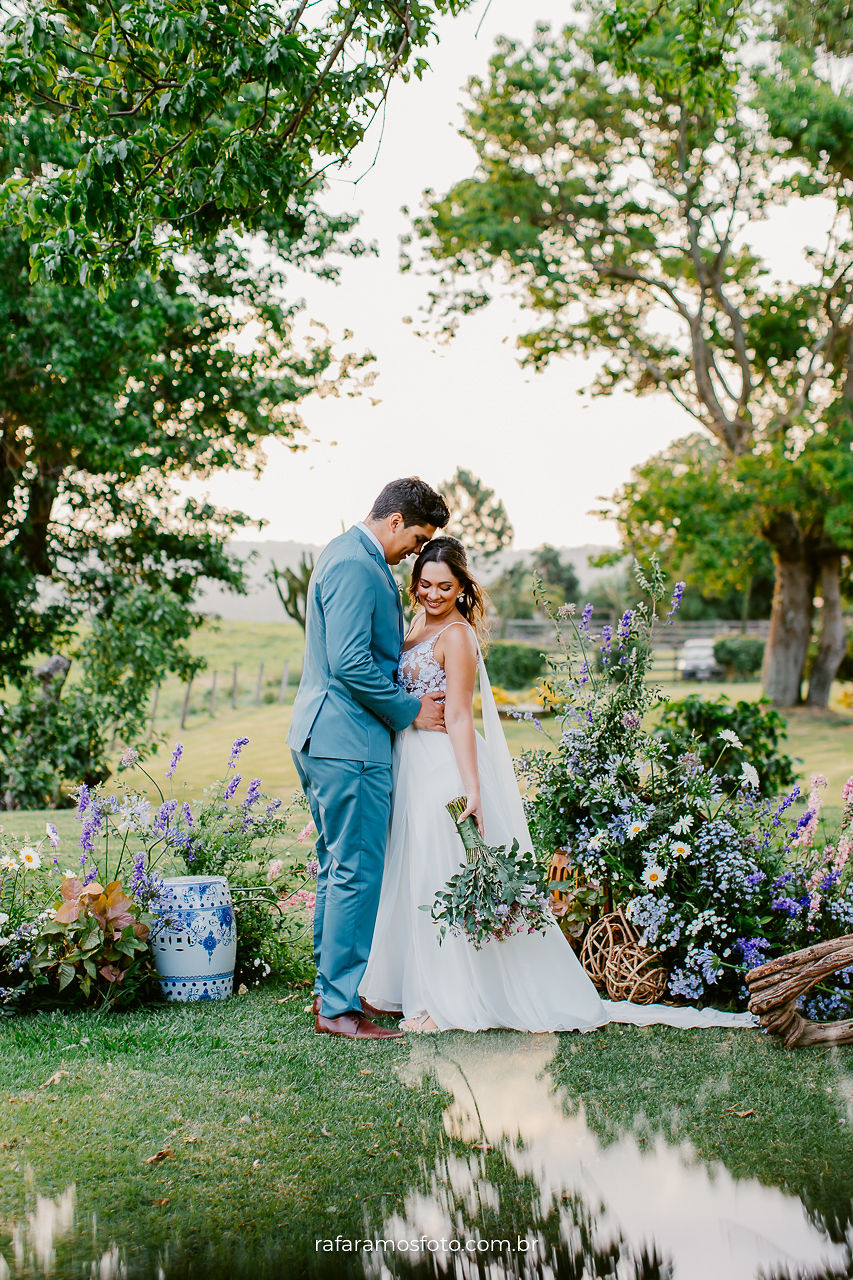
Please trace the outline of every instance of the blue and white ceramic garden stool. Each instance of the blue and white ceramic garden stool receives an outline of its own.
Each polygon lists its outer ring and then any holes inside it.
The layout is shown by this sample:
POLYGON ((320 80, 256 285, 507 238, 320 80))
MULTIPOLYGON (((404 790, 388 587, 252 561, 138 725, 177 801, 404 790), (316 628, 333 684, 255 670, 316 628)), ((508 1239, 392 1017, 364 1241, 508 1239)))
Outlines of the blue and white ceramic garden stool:
POLYGON ((156 912, 161 918, 151 932, 151 946, 163 993, 169 1001, 184 1001, 222 999, 232 994, 237 940, 235 913, 226 877, 218 876, 165 877, 156 912))

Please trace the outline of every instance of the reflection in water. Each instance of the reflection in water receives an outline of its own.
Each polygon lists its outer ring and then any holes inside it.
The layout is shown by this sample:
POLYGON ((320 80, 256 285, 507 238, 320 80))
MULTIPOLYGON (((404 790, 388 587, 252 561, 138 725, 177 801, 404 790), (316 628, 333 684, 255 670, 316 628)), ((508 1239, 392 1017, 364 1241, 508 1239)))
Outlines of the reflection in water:
MULTIPOLYGON (((649 1146, 639 1129, 614 1122, 609 1141, 596 1134, 583 1109, 564 1087, 554 1088, 550 1069, 558 1046, 557 1036, 492 1033, 480 1036, 452 1034, 414 1039, 403 1073, 414 1086, 430 1073, 452 1097, 443 1117, 449 1143, 437 1144, 431 1131, 421 1172, 396 1213, 379 1210, 365 1221, 361 1240, 382 1246, 356 1254, 311 1252, 312 1239, 329 1231, 312 1220, 304 1223, 304 1239, 271 1237, 260 1251, 220 1237, 208 1249, 176 1237, 166 1245, 137 1239, 132 1227, 119 1247, 101 1238, 93 1214, 77 1214, 74 1184, 56 1198, 36 1194, 29 1174, 26 1213, 17 1222, 0 1222, 0 1280, 267 1280, 339 1280, 346 1275, 383 1280, 391 1276, 543 1280, 827 1280, 853 1275, 853 1236, 835 1243, 798 1197, 748 1178, 735 1178, 723 1164, 702 1161, 689 1145, 659 1138, 649 1146)), ((853 1121, 853 1079, 843 1085, 853 1121)), ((341 1168, 342 1193, 346 1190, 347 1169, 341 1168)))
POLYGON ((735 1180, 722 1164, 706 1167, 687 1144, 642 1146, 630 1131, 604 1147, 587 1124, 583 1109, 568 1117, 546 1071, 558 1047, 556 1036, 492 1036, 448 1036, 415 1042, 406 1071, 413 1083, 429 1070, 454 1097, 444 1116, 447 1135, 480 1148, 477 1155, 439 1160, 429 1174, 425 1190, 407 1196, 404 1213, 385 1220, 381 1234, 392 1241, 448 1241, 444 1248, 421 1244, 418 1250, 387 1250, 366 1267, 376 1277, 426 1270, 461 1277, 478 1275, 664 1277, 680 1280, 751 1280, 772 1276, 818 1277, 849 1274, 850 1248, 833 1242, 809 1217, 799 1199, 751 1179, 735 1180), (503 1189, 529 1196, 531 1215, 516 1236, 507 1229, 514 1215, 503 1189), (477 1254, 465 1253, 465 1239, 511 1239, 516 1256, 506 1257, 502 1247, 477 1254))
MULTIPOLYGON (((34 1194, 34 1207, 28 1211, 22 1221, 0 1222, 0 1235, 9 1239, 8 1250, 0 1248, 0 1280, 33 1276, 42 1280, 61 1279, 69 1272, 57 1266, 57 1244, 79 1240, 79 1224, 76 1209, 76 1187, 73 1183, 57 1197, 34 1194)), ((126 1270, 120 1251, 115 1244, 102 1252, 94 1244, 81 1268, 75 1268, 75 1274, 90 1280, 125 1280, 126 1270)), ((27 1183, 32 1186, 32 1170, 26 1170, 27 1183)), ((94 1238, 94 1222, 91 1233, 94 1238)))

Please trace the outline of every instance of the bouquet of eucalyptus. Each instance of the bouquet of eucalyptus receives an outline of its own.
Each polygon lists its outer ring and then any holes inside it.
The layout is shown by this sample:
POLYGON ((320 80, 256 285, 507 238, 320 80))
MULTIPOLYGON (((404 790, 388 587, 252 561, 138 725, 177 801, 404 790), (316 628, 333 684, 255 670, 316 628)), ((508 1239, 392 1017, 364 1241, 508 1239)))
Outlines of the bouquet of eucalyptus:
POLYGON ((555 922, 548 905, 547 887, 532 852, 521 852, 516 839, 507 851, 506 846, 490 847, 484 843, 471 816, 459 823, 459 817, 467 806, 466 797, 457 797, 446 806, 457 827, 466 852, 466 860, 458 871, 436 895, 433 905, 420 908, 430 911, 432 919, 439 925, 439 942, 449 933, 453 936, 465 936, 477 950, 490 940, 503 940, 520 933, 545 932, 555 922))

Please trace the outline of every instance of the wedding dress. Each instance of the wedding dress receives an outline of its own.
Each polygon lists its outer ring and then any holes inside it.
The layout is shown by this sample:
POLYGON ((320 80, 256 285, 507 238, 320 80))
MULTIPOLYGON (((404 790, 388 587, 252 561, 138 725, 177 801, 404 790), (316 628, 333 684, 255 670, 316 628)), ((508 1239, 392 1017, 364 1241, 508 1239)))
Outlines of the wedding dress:
MULTIPOLYGON (((407 1019, 429 1014, 440 1030, 506 1028, 535 1032, 591 1030, 610 1020, 595 989, 556 923, 545 933, 519 934, 502 941, 490 941, 477 951, 465 937, 446 936, 441 944, 429 911, 436 894, 458 870, 466 855, 445 803, 465 792, 448 735, 408 728, 397 736, 394 747, 392 812, 380 901, 371 952, 360 994, 374 1007, 402 1012, 407 1019)), ((531 847, 520 794, 484 664, 480 654, 479 675, 484 735, 476 734, 486 844, 509 846, 515 837, 527 851, 531 847)), ((446 676, 433 651, 440 632, 402 652, 399 667, 400 684, 416 696, 445 691, 446 676)))

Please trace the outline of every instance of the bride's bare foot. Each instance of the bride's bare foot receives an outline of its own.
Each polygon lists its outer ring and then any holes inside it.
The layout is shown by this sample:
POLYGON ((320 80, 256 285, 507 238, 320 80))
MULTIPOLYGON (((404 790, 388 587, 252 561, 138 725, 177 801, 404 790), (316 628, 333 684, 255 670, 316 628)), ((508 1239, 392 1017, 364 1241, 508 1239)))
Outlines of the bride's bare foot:
POLYGON ((403 1031, 420 1034, 421 1033, 430 1033, 439 1031, 438 1026, 428 1014, 424 1013, 415 1017, 403 1020, 399 1024, 399 1029, 403 1031))

